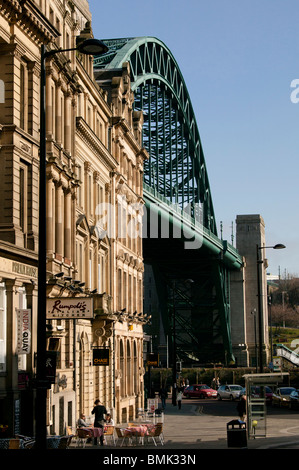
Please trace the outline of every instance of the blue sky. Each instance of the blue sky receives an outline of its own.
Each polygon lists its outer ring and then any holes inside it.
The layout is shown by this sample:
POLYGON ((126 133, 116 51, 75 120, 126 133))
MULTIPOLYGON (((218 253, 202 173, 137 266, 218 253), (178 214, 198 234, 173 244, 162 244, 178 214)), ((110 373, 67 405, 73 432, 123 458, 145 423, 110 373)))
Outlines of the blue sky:
POLYGON ((153 36, 163 41, 173 54, 183 74, 192 102, 204 151, 219 234, 221 220, 223 224, 223 237, 231 242, 231 226, 235 227, 236 214, 261 214, 266 224, 266 243, 268 247, 280 242, 286 245, 286 250, 267 250, 266 255, 269 261, 268 271, 274 274, 299 275, 299 251, 298 247, 299 227, 298 205, 299 201, 299 103, 291 102, 291 93, 297 90, 290 87, 292 81, 299 78, 299 0, 159 0, 148 2, 137 0, 103 2, 99 0, 89 0, 94 36, 100 39, 142 36, 153 36))

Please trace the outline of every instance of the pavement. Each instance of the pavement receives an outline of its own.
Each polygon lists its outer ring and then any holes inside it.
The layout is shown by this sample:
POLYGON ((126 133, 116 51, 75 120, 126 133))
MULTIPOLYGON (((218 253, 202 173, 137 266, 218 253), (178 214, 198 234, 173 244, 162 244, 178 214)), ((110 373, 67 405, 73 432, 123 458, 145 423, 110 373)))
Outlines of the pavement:
MULTIPOLYGON (((164 443, 163 447, 159 442, 156 447, 152 441, 144 446, 133 446, 107 445, 103 447, 87 444, 84 450, 101 449, 103 459, 105 455, 113 455, 143 454, 142 455, 157 453, 168 455, 178 454, 183 455, 194 455, 205 450, 244 450, 299 449, 299 412, 288 414, 287 410, 279 410, 266 416, 266 429, 262 436, 257 434, 256 438, 246 439, 246 445, 233 447, 228 447, 228 437, 227 424, 231 421, 237 419, 235 402, 231 407, 223 407, 224 412, 219 415, 217 405, 207 406, 201 402, 199 405, 183 400, 181 410, 171 404, 171 402, 167 402, 164 414, 163 425, 164 443)), ((76 441, 71 444, 71 449, 76 449, 76 441)))

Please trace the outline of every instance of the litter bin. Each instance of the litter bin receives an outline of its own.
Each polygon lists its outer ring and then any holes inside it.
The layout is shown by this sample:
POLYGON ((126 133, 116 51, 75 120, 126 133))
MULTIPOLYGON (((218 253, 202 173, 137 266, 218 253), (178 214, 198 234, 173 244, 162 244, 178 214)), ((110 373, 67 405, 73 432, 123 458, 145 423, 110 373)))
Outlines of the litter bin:
POLYGON ((240 420, 234 420, 227 423, 227 443, 228 447, 247 448, 247 444, 246 423, 240 420))

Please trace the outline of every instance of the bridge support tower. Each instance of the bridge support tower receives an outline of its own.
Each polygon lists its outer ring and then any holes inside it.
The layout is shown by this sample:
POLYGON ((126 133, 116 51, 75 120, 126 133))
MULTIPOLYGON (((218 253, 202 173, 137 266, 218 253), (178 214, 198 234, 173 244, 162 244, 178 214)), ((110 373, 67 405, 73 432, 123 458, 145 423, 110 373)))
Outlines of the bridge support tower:
MULTIPOLYGON (((231 272, 231 321, 232 329, 231 333, 233 352, 237 360, 238 366, 250 366, 259 368, 259 324, 258 311, 257 248, 265 246, 265 226, 263 218, 257 214, 251 215, 238 215, 236 219, 236 247, 241 256, 244 258, 244 267, 239 271, 231 272)), ((266 269, 268 265, 265 256, 265 250, 260 248, 260 258, 263 262, 259 263, 260 281, 261 311, 262 337, 263 364, 268 366, 269 354, 268 316, 267 301, 267 288, 266 269)))

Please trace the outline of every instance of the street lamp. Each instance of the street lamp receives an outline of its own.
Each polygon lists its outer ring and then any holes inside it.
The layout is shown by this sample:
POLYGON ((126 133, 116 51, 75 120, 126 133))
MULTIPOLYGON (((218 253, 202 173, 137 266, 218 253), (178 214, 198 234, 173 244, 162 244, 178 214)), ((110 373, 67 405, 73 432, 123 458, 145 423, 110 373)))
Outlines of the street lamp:
POLYGON ((271 367, 273 370, 273 339, 272 322, 272 297, 270 294, 268 297, 268 305, 270 312, 270 359, 271 367))
POLYGON ((75 48, 68 49, 46 50, 44 43, 41 47, 41 66, 40 89, 40 170, 39 193, 39 239, 38 262, 38 301, 37 324, 37 339, 36 402, 36 447, 42 450, 46 449, 46 404, 48 384, 46 374, 46 115, 45 102, 46 80, 45 59, 59 53, 76 50, 85 55, 101 55, 107 52, 109 48, 101 41, 93 38, 89 38, 79 43, 75 48))
POLYGON ((261 290, 260 281, 260 265, 264 263, 263 259, 260 259, 260 250, 268 248, 277 249, 284 249, 286 245, 280 244, 275 244, 277 245, 267 247, 263 246, 256 245, 257 261, 257 285, 258 307, 258 317, 259 339, 259 365, 260 373, 263 373, 263 336, 262 332, 263 328, 262 311, 261 290))
POLYGON ((258 371, 258 361, 257 346, 256 323, 256 310, 254 307, 253 311, 251 311, 252 316, 253 314, 254 320, 254 329, 255 347, 255 352, 256 370, 256 374, 258 371))
POLYGON ((176 346, 176 321, 175 315, 176 317, 175 296, 176 283, 174 279, 173 282, 173 299, 172 324, 173 330, 172 337, 173 341, 172 362, 173 360, 172 367, 172 386, 173 384, 172 391, 172 405, 175 406, 177 405, 176 392, 178 391, 176 390, 177 384, 177 378, 176 357, 176 353, 177 355, 176 346))

